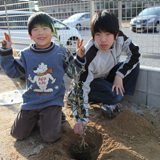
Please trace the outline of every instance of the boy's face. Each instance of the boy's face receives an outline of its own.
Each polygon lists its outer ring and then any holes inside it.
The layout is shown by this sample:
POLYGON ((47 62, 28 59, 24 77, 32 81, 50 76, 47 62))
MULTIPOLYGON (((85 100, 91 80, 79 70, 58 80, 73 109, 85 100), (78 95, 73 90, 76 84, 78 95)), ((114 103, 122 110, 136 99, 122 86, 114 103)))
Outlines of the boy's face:
POLYGON ((31 35, 29 35, 31 39, 35 42, 37 48, 43 49, 49 47, 51 43, 51 40, 53 36, 52 35, 51 30, 48 26, 44 25, 36 24, 31 31, 31 35))
MULTIPOLYGON (((114 34, 108 32, 100 31, 101 32, 96 32, 94 36, 94 39, 97 44, 100 48, 101 49, 105 51, 107 51, 113 44, 115 39, 114 38, 114 34)), ((118 35, 117 33, 116 40, 118 36, 118 35)))

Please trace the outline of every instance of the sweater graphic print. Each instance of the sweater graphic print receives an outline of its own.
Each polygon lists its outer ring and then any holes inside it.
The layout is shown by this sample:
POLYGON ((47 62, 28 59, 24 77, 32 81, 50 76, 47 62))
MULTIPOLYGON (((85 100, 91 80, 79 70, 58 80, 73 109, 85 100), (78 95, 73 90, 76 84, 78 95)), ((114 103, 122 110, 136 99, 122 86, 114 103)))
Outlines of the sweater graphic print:
MULTIPOLYGON (((53 73, 53 72, 52 68, 48 69, 48 66, 42 62, 40 62, 42 63, 38 65, 38 67, 33 69, 33 72, 37 75, 35 75, 32 80, 32 78, 29 73, 29 77, 28 80, 32 83, 36 83, 38 88, 33 90, 35 92, 53 92, 53 88, 47 88, 47 87, 49 83, 50 82, 51 84, 55 83, 56 79, 54 78, 53 77, 51 73, 53 73), (50 81, 51 80, 51 83, 50 81)), ((60 87, 56 86, 55 89, 57 89, 60 87)), ((32 88, 31 86, 28 88, 32 88)))

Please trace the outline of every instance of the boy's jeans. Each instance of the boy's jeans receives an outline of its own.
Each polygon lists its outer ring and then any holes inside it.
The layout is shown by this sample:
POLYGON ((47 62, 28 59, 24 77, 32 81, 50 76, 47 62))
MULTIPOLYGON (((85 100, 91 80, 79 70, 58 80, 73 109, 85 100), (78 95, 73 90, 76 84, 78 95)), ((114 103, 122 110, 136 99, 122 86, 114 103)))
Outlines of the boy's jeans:
MULTIPOLYGON (((121 101, 122 101, 123 97, 119 90, 119 95, 117 95, 115 89, 112 93, 112 84, 114 80, 115 75, 117 70, 122 63, 123 62, 119 62, 115 67, 113 67, 106 79, 101 78, 97 78, 92 81, 90 85, 91 89, 90 93, 89 94, 89 102, 94 103, 104 103, 109 105, 113 105, 121 101)), ((137 65, 132 71, 132 72, 123 79, 123 85, 125 92, 124 94, 131 95, 135 94, 134 93, 137 80, 139 72, 139 64, 137 64, 137 65)))

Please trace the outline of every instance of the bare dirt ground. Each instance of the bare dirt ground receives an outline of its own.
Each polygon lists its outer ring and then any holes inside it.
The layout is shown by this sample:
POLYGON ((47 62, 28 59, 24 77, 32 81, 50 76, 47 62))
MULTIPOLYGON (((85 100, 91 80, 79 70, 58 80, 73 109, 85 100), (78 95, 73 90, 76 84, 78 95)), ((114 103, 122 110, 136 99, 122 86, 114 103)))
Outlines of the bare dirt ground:
MULTIPOLYGON (((88 125, 93 127, 93 133, 87 132, 86 141, 90 147, 91 151, 91 156, 92 160, 160 160, 160 110, 156 109, 152 106, 139 105, 125 101, 123 101, 121 111, 114 118, 110 119, 105 116, 102 112, 98 105, 91 106, 89 112, 92 117, 89 121, 88 125)), ((77 135, 74 134, 73 127, 75 123, 71 108, 66 105, 63 109, 66 116, 66 120, 62 124, 62 134, 61 138, 57 141, 53 143, 44 143, 41 138, 38 124, 37 127, 36 125, 30 136, 25 140, 20 141, 15 139, 10 136, 10 128, 19 110, 19 103, 14 105, 6 106, 0 106, 0 160, 68 160, 74 159, 70 153, 69 147, 74 143, 78 142, 81 138, 77 135)), ((0 93, 7 91, 15 90, 20 89, 25 89, 25 82, 19 79, 12 80, 7 77, 4 73, 0 71, 0 93)))

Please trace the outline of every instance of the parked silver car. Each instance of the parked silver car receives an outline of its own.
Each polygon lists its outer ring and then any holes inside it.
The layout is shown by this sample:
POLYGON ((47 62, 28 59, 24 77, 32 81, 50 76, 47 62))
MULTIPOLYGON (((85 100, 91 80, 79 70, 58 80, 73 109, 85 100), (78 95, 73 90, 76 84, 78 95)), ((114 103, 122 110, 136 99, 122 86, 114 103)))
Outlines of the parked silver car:
POLYGON ((160 7, 150 7, 152 8, 147 8, 143 10, 143 11, 138 14, 138 16, 132 19, 131 18, 130 25, 130 29, 134 32, 144 32, 148 30, 149 31, 151 30, 155 32, 159 32, 160 26, 159 24, 160 20, 160 7))
POLYGON ((79 30, 85 28, 89 28, 90 26, 90 21, 91 23, 90 17, 90 13, 88 12, 84 12, 86 13, 77 13, 71 16, 67 19, 63 21, 64 24, 74 27, 78 28, 76 29, 79 30))

